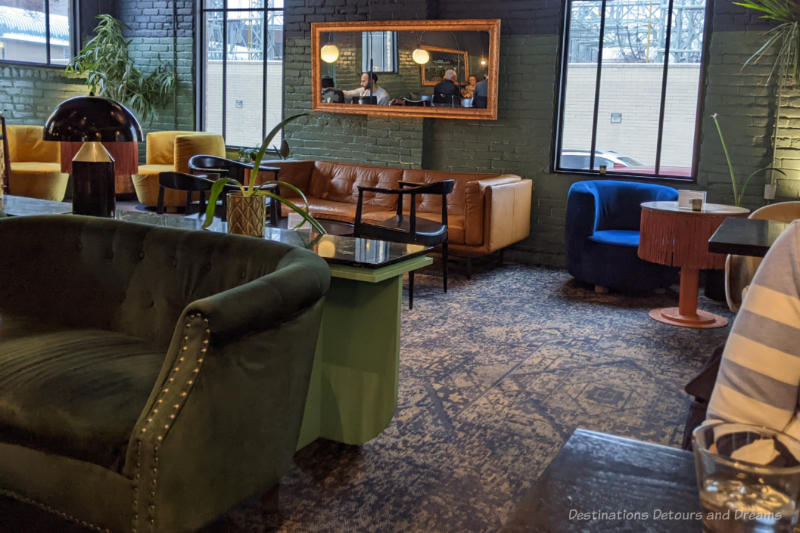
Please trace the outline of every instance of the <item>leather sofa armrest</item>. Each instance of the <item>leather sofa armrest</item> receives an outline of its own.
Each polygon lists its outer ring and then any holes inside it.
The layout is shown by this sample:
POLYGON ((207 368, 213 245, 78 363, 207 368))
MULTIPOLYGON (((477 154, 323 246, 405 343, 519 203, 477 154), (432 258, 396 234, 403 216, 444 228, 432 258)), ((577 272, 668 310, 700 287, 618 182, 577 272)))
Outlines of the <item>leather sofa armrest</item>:
POLYGON ((489 180, 481 180, 481 184, 484 191, 484 231, 489 251, 495 251, 520 241, 528 237, 530 233, 530 226, 532 195, 532 181, 514 176, 502 176, 489 180), (490 181, 485 185, 484 181, 490 181))
MULTIPOLYGON (((490 232, 493 228, 504 225, 499 222, 503 215, 498 215, 496 208, 494 217, 498 220, 492 223, 492 207, 486 199, 492 188, 503 186, 521 187, 520 191, 524 196, 527 187, 527 212, 530 213, 530 180, 523 180, 520 176, 508 174, 467 182, 465 189, 465 219, 464 223, 465 239, 465 245, 483 245, 490 237, 490 232)), ((529 233, 530 225, 528 220, 525 236, 529 233)), ((519 227, 521 233, 524 227, 519 227)))

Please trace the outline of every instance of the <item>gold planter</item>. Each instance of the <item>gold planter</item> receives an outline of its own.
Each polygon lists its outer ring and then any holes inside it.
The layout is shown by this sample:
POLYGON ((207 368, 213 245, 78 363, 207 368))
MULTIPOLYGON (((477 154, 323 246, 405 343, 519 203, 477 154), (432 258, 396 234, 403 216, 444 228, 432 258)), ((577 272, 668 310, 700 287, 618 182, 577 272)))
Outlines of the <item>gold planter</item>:
POLYGON ((227 217, 228 233, 238 234, 259 237, 263 237, 267 218, 266 199, 264 196, 244 196, 240 193, 229 193, 227 196, 227 217))

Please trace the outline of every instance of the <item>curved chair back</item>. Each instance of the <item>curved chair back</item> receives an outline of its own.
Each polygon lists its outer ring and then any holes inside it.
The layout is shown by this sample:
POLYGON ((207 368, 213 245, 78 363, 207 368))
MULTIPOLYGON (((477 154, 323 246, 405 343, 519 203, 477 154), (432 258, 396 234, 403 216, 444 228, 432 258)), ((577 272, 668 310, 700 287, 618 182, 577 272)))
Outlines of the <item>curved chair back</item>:
MULTIPOLYGON (((729 309, 733 312, 737 312, 741 303, 743 296, 762 260, 760 257, 744 256, 732 254, 726 258, 725 269, 725 296, 729 309)), ((800 201, 788 201, 762 206, 751 213, 748 218, 763 220, 774 220, 784 222, 790 222, 800 217, 800 201)))
POLYGON ((29 162, 60 163, 60 143, 43 140, 43 126, 19 125, 7 125, 6 128, 8 137, 9 155, 10 162, 29 162))
POLYGON ((675 276, 675 270, 641 260, 637 256, 641 211, 641 203, 649 201, 676 201, 678 196, 677 190, 671 187, 656 184, 615 180, 587 180, 574 183, 568 191, 565 227, 565 237, 568 272, 579 281, 601 287, 619 290, 640 291, 669 286, 675 276), (593 240, 596 232, 618 234, 619 244, 593 240))
POLYGON ((190 169, 188 163, 192 156, 199 154, 206 154, 223 157, 226 154, 224 138, 220 134, 210 133, 194 133, 189 135, 179 135, 175 137, 174 148, 174 170, 177 172, 189 173, 190 169))

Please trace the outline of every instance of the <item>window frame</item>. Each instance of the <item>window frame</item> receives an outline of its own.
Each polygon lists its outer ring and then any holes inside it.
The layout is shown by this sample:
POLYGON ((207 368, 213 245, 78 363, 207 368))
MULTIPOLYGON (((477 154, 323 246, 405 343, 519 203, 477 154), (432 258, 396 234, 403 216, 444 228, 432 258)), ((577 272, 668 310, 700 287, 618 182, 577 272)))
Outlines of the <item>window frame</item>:
MULTIPOLYGON (((45 42, 46 62, 17 60, 0 58, 0 65, 8 65, 28 67, 38 67, 45 68, 64 69, 67 65, 52 63, 51 52, 50 11, 50 0, 43 0, 45 8, 45 42)), ((68 63, 73 59, 76 53, 80 48, 78 27, 80 22, 79 17, 79 0, 68 0, 69 47, 69 58, 68 63)))
POLYGON ((391 35, 391 66, 393 70, 380 70, 376 69, 372 72, 376 74, 386 73, 384 74, 395 74, 399 72, 398 36, 396 31, 386 30, 374 31, 361 32, 362 36, 362 50, 367 48, 364 43, 368 41, 371 45, 367 46, 370 50, 370 58, 367 58, 365 54, 361 59, 361 72, 369 72, 369 59, 375 57, 374 51, 371 46, 372 38, 371 34, 379 33, 391 35))
MULTIPOLYGON (((225 51, 225 45, 227 41, 227 25, 229 12, 248 12, 259 11, 263 13, 264 27, 263 44, 264 42, 262 84, 264 98, 261 111, 261 140, 266 137, 267 115, 266 97, 267 93, 267 63, 269 59, 267 51, 268 34, 269 30, 268 16, 269 12, 280 12, 284 22, 281 38, 281 48, 282 52, 281 63, 282 67, 281 86, 281 93, 285 95, 285 43, 286 39, 285 8, 285 0, 284 7, 268 7, 271 0, 264 0, 263 8, 208 8, 204 6, 205 0, 195 0, 195 19, 197 39, 195 41, 195 70, 196 74, 195 105, 196 126, 205 131, 205 116, 203 112, 203 102, 205 91, 203 60, 203 49, 206 37, 205 26, 205 14, 211 12, 222 12, 223 43, 222 66, 222 114, 221 121, 223 138, 227 138, 227 104, 226 100, 227 86, 227 55, 225 51)), ((226 141, 226 147, 235 149, 252 148, 247 146, 228 145, 226 141)), ((281 105, 281 118, 284 119, 284 106, 281 105)), ((227 0, 222 0, 223 6, 227 6, 227 0)))
POLYGON ((700 150, 701 122, 704 112, 705 90, 712 26, 712 17, 714 0, 705 0, 704 26, 694 130, 690 176, 679 176, 660 173, 663 136, 664 115, 669 67, 669 52, 671 41, 674 0, 669 0, 665 42, 665 56, 662 74, 655 167, 652 174, 619 171, 605 172, 600 169, 593 170, 597 149, 598 110, 599 111, 603 45, 605 30, 605 17, 607 0, 595 0, 600 6, 601 14, 593 112, 591 144, 588 149, 589 169, 572 169, 560 167, 560 158, 563 148, 562 144, 566 93, 569 44, 569 32, 573 2, 582 0, 565 0, 562 4, 561 20, 562 25, 558 51, 557 77, 552 142, 553 150, 550 167, 550 173, 598 177, 611 179, 619 177, 648 180, 657 180, 696 183, 697 179, 700 150))

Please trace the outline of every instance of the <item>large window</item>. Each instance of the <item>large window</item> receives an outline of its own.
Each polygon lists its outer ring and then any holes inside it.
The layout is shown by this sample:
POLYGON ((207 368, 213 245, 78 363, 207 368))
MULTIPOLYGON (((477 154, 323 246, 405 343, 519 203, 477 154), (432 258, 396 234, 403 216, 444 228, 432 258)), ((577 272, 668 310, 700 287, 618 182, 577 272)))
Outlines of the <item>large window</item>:
POLYGON ((687 179, 695 176, 695 151, 700 85, 704 52, 706 0, 568 0, 565 9, 564 39, 562 49, 560 100, 554 168, 561 171, 674 177, 687 179))
POLYGON ((229 146, 251 147, 259 145, 268 131, 280 122, 282 114, 283 26, 283 0, 201 0, 199 49, 200 85, 198 92, 200 124, 203 130, 222 134, 229 146))
POLYGON ((72 57, 73 49, 74 33, 71 29, 71 22, 75 9, 75 0, 0 0, 0 61, 9 61, 50 65, 66 65, 72 57))
POLYGON ((362 72, 397 73, 398 67, 397 32, 389 31, 381 31, 379 32, 362 32, 362 49, 364 52, 362 55, 362 72))

